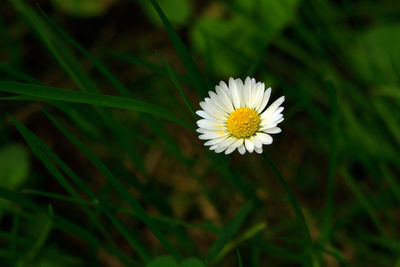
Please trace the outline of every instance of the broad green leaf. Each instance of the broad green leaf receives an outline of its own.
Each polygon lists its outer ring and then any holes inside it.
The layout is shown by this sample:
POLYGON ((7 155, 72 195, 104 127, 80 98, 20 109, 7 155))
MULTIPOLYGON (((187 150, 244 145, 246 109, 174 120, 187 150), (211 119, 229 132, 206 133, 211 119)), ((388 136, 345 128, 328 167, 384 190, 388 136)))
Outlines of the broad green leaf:
POLYGON ((146 267, 178 267, 178 265, 176 261, 173 257, 169 256, 162 256, 152 260, 148 265, 147 263, 146 267))
POLYGON ((287 25, 293 20, 298 0, 284 0, 278 1, 262 0, 257 2, 244 0, 236 0, 225 4, 220 2, 213 7, 221 12, 212 12, 201 17, 192 28, 190 34, 191 40, 196 52, 202 55, 211 54, 212 59, 215 72, 220 75, 229 76, 236 76, 242 72, 246 73, 248 67, 262 55, 268 43, 287 25), (229 16, 225 15, 227 12, 229 16))
POLYGON ((6 146, 0 147, 0 185, 5 187, 9 189, 16 189, 25 182, 28 177, 30 166, 29 157, 25 147, 19 144, 10 144, 6 146))
POLYGON ((379 24, 370 28, 369 28, 356 37, 357 38, 348 50, 349 64, 351 64, 355 72, 367 83, 371 85, 388 86, 392 86, 397 83, 400 72, 400 46, 398 45, 400 41, 400 24, 379 24))

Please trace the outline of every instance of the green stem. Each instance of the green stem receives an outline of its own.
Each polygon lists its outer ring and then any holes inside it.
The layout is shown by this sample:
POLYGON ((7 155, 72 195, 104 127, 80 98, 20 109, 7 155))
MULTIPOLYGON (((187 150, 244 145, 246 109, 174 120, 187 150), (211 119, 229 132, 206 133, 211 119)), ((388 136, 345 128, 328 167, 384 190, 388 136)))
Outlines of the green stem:
POLYGON ((265 154, 264 153, 263 158, 271 168, 274 173, 285 190, 289 198, 289 200, 292 206, 301 225, 306 239, 308 244, 307 249, 310 255, 310 260, 313 266, 315 267, 320 266, 318 259, 317 259, 313 248, 313 244, 309 230, 299 203, 296 199, 282 175, 270 158, 265 154))

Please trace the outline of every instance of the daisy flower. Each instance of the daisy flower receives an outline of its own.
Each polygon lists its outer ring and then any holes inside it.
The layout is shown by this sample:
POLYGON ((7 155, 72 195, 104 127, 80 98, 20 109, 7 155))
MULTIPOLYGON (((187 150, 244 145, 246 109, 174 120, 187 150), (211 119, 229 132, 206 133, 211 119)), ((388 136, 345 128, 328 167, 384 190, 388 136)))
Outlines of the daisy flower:
POLYGON ((247 77, 244 83, 239 79, 229 78, 229 85, 222 81, 215 87, 216 92, 209 91, 209 96, 199 103, 202 109, 195 113, 203 118, 197 121, 199 137, 202 140, 207 140, 204 145, 209 147, 217 153, 225 151, 225 154, 230 154, 237 148, 240 154, 244 154, 247 150, 250 154, 254 151, 261 154, 263 151, 262 146, 271 144, 274 141, 270 134, 276 134, 282 131, 277 125, 284 120, 282 112, 284 108, 279 106, 285 101, 284 96, 280 97, 266 109, 271 93, 271 88, 265 89, 264 83, 258 82, 253 78, 247 77))

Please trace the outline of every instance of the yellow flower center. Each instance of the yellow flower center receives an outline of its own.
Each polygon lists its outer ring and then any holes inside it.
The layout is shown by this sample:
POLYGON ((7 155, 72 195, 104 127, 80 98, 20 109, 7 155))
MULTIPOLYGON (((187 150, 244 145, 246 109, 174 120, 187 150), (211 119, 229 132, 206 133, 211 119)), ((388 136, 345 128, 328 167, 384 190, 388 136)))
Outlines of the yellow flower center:
POLYGON ((229 132, 234 136, 238 138, 248 138, 252 136, 259 128, 260 118, 257 112, 255 110, 245 107, 247 108, 240 108, 231 113, 227 121, 227 127, 229 132))

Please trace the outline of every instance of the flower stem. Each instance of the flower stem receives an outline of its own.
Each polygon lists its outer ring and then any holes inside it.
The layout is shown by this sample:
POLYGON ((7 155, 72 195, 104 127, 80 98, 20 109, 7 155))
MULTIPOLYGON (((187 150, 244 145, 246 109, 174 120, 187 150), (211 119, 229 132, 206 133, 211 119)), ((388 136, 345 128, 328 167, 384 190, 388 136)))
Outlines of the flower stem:
POLYGON ((320 266, 319 262, 316 256, 313 248, 313 244, 309 230, 299 203, 290 189, 284 178, 278 169, 269 157, 265 154, 263 154, 263 158, 271 168, 274 173, 285 190, 289 198, 289 200, 296 214, 297 218, 301 225, 304 234, 308 244, 307 249, 310 255, 310 259, 312 266, 316 267, 320 266))

